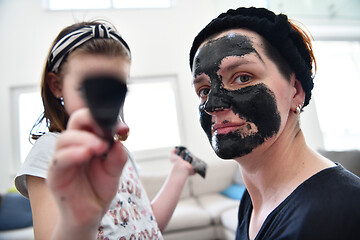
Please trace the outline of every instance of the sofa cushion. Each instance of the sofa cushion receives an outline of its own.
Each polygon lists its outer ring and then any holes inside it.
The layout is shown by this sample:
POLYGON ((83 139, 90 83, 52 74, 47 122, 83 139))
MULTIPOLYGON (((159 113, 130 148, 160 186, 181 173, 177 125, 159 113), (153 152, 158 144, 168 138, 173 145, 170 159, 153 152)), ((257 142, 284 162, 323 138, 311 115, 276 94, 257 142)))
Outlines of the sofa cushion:
POLYGON ((235 172, 234 183, 241 185, 245 185, 244 181, 242 177, 242 175, 239 167, 238 170, 235 172))
POLYGON ((214 224, 219 224, 220 222, 220 218, 222 213, 228 209, 233 208, 237 208, 239 205, 240 201, 238 200, 234 200, 226 197, 218 193, 213 193, 211 194, 206 194, 198 196, 198 201, 200 206, 206 210, 211 217, 214 224))
POLYGON ((223 239, 226 240, 233 240, 237 237, 235 236, 236 232, 233 232, 225 228, 223 230, 223 239))
POLYGON ((24 228, 5 231, 0 231, 0 240, 34 240, 34 236, 33 227, 28 227, 24 228))
POLYGON ((165 232, 177 231, 183 229, 187 229, 203 227, 207 226, 211 224, 211 219, 209 213, 201 207, 199 205, 194 198, 187 198, 181 200, 178 204, 165 230, 165 232))
POLYGON ((225 211, 221 214, 221 222, 222 226, 226 229, 231 233, 231 232, 235 235, 236 230, 238 222, 238 207, 234 207, 236 208, 231 208, 225 211))
POLYGON ((234 180, 235 175, 238 170, 238 165, 235 161, 227 160, 229 161, 220 160, 218 161, 209 163, 205 179, 197 175, 197 174, 191 177, 191 191, 193 196, 198 196, 203 194, 212 193, 218 193, 222 191, 232 184, 234 180))
MULTIPOLYGON (((145 172, 145 171, 140 174, 140 178, 143 186, 147 194, 149 199, 152 200, 156 195, 159 191, 164 183, 169 173, 168 171, 150 172, 145 172)), ((189 177, 186 181, 180 197, 182 200, 182 198, 186 198, 190 196, 190 194, 189 177)))
MULTIPOLYGON (((169 240, 204 240, 219 239, 223 239, 221 238, 215 238, 216 234, 215 230, 216 230, 214 226, 208 225, 209 226, 204 226, 200 228, 184 229, 186 230, 183 229, 179 231, 165 232, 163 234, 164 239, 169 240)), ((235 239, 234 237, 232 240, 235 239)))
POLYGON ((221 192, 221 194, 229 198, 236 200, 241 200, 242 197, 246 189, 244 185, 242 185, 234 183, 221 192))
POLYGON ((33 226, 32 215, 30 203, 29 199, 24 197, 18 193, 8 193, 3 196, 3 200, 0 206, 0 231, 18 229, 25 228, 33 226))

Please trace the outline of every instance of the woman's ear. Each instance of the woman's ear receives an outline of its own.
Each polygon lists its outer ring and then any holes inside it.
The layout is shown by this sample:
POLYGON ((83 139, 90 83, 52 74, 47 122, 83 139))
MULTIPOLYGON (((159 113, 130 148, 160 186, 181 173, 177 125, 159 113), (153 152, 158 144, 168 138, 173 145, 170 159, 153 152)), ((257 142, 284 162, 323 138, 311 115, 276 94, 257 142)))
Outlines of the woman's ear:
POLYGON ((62 81, 58 75, 52 72, 51 72, 47 74, 46 79, 48 85, 51 91, 56 98, 61 98, 63 94, 62 93, 62 81))
POLYGON ((304 104, 305 98, 305 93, 302 86, 300 81, 296 79, 296 78, 293 74, 291 81, 292 85, 293 83, 294 93, 291 106, 291 111, 295 113, 299 114, 304 104))

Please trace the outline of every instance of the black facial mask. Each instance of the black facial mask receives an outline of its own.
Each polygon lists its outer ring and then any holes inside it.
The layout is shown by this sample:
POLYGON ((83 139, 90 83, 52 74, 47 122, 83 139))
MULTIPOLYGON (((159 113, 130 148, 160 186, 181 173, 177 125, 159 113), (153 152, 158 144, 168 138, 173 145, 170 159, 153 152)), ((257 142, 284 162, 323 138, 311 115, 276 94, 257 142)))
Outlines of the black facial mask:
POLYGON ((207 101, 199 106, 200 118, 201 125, 207 135, 212 146, 217 155, 224 159, 231 159, 243 156, 253 151, 256 147, 260 145, 267 139, 273 136, 279 131, 281 120, 280 115, 278 111, 275 97, 272 91, 263 83, 242 88, 235 90, 228 90, 223 87, 222 78, 217 73, 220 68, 221 61, 225 58, 230 56, 241 57, 253 53, 260 57, 252 45, 251 41, 247 36, 239 35, 230 35, 209 42, 201 48, 194 60, 194 74, 197 76, 203 73, 210 77, 211 87, 207 101), (220 134, 212 135, 212 116, 207 113, 215 111, 217 109, 231 109, 240 118, 246 121, 248 130, 248 134, 244 133, 239 130, 225 134, 220 134))

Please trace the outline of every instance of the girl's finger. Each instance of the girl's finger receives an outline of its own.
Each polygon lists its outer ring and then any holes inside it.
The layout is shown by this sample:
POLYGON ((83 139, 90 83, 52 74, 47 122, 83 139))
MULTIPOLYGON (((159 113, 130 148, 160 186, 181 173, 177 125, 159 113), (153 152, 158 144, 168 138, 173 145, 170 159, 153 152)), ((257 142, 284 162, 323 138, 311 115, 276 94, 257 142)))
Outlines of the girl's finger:
POLYGON ((67 130, 72 129, 84 130, 92 132, 99 136, 103 135, 102 134, 102 131, 92 116, 90 110, 87 108, 82 108, 73 112, 69 119, 67 126, 67 130))
POLYGON ((60 135, 57 141, 55 150, 57 151, 67 147, 76 146, 80 146, 80 145, 91 149, 95 154, 102 154, 106 151, 108 147, 108 143, 94 134, 90 132, 78 130, 66 130, 60 135))
POLYGON ((53 188, 60 188, 69 185, 74 178, 76 173, 78 175, 78 170, 80 166, 88 162, 92 158, 92 154, 90 149, 86 147, 82 146, 76 146, 72 147, 66 148, 55 153, 49 167, 47 178, 48 184, 53 188))
POLYGON ((104 163, 104 169, 108 174, 109 175, 113 177, 118 177, 122 174, 122 170, 128 159, 128 154, 125 148, 121 142, 115 142, 107 156, 104 163))

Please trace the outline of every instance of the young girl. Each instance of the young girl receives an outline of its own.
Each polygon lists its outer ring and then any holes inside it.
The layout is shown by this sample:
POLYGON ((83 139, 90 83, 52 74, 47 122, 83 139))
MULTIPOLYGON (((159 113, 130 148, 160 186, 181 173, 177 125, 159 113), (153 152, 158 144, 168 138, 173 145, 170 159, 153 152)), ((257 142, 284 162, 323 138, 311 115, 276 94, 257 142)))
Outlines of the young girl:
MULTIPOLYGON (((37 239, 162 239, 161 231, 165 228, 175 208, 187 176, 194 173, 192 166, 172 153, 173 167, 166 182, 157 197, 150 203, 142 186, 133 161, 120 141, 110 144, 101 137, 101 130, 93 119, 79 90, 85 76, 103 74, 111 75, 124 82, 129 76, 131 58, 129 46, 112 26, 104 22, 81 22, 63 29, 55 40, 48 56, 42 80, 41 87, 44 110, 43 120, 48 124, 49 132, 40 137, 33 135, 37 140, 16 177, 15 182, 17 188, 22 194, 30 199, 33 214, 34 234, 37 239)), ((116 134, 125 139, 129 130, 125 123, 118 123, 116 134)))

